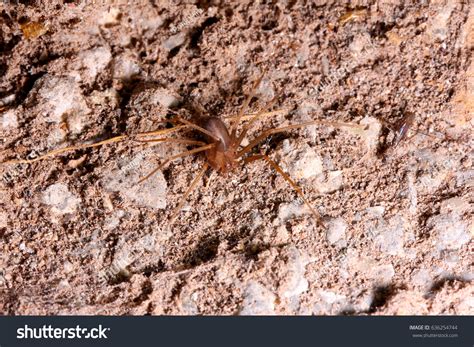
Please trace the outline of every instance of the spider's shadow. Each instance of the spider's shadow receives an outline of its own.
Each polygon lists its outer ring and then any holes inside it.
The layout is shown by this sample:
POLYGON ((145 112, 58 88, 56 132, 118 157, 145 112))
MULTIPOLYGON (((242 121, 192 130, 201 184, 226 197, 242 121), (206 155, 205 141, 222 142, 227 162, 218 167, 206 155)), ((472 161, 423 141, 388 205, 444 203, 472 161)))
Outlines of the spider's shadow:
MULTIPOLYGON (((219 83, 219 95, 213 96, 212 99, 220 101, 207 106, 205 106, 194 96, 194 91, 199 88, 197 83, 191 83, 185 90, 177 91, 172 90, 180 95, 181 101, 166 112, 166 118, 171 119, 179 109, 182 112, 188 113, 192 120, 197 122, 211 115, 218 115, 222 113, 222 110, 227 103, 231 96, 235 96, 241 93, 244 78, 240 76, 236 79, 235 83, 232 83, 232 88, 229 90, 222 88, 219 83)), ((160 88, 169 89, 167 85, 157 80, 139 77, 127 81, 123 81, 123 87, 120 93, 121 97, 120 109, 122 110, 122 114, 125 114, 131 98, 136 95, 148 90, 153 90, 160 88)))

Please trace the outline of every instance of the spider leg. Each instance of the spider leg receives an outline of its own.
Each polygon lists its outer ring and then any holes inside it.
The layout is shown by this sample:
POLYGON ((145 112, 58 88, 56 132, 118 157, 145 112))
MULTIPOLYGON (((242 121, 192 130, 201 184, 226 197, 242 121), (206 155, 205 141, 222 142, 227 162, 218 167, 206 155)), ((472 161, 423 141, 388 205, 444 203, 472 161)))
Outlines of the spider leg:
POLYGON ((35 158, 29 159, 16 159, 7 161, 0 163, 0 164, 28 164, 56 156, 63 153, 70 152, 82 149, 92 148, 123 141, 128 138, 132 138, 134 136, 139 137, 160 135, 172 133, 187 127, 188 126, 177 126, 172 128, 140 133, 133 135, 122 135, 114 137, 101 141, 95 143, 87 144, 83 144, 74 146, 70 146, 53 150, 45 154, 35 158))
POLYGON ((262 134, 258 136, 253 140, 250 143, 237 153, 237 157, 241 157, 248 152, 254 147, 270 135, 287 131, 289 130, 301 128, 313 125, 324 125, 333 126, 339 128, 345 128, 343 127, 352 128, 358 128, 362 130, 363 126, 351 123, 334 122, 326 121, 321 121, 317 120, 298 124, 291 125, 273 129, 266 130, 262 134))
POLYGON ((185 202, 187 198, 193 190, 197 185, 207 170, 210 164, 206 163, 205 163, 203 167, 187 189, 181 198, 178 204, 173 211, 170 220, 170 224, 172 224, 175 220, 178 214, 185 202))
MULTIPOLYGON (((223 118, 228 119, 232 121, 238 121, 249 120, 259 113, 251 113, 253 114, 248 114, 240 116, 240 117, 237 115, 227 116, 223 118)), ((265 112, 260 115, 260 118, 277 115, 288 112, 290 110, 288 109, 281 109, 272 111, 268 112, 265 112)))
POLYGON ((28 164, 36 162, 51 157, 53 157, 62 153, 73 151, 81 149, 96 147, 108 144, 122 141, 129 136, 126 135, 123 135, 115 137, 106 140, 95 143, 89 144, 84 144, 75 146, 71 146, 63 148, 53 150, 41 156, 31 159, 26 159, 12 160, 6 161, 0 164, 28 164))
POLYGON ((139 137, 146 136, 151 136, 162 135, 172 133, 189 127, 185 126, 186 125, 178 125, 180 126, 175 126, 171 128, 166 129, 162 129, 146 132, 138 133, 133 136, 135 136, 139 137))
POLYGON ((140 184, 141 183, 153 175, 162 168, 168 163, 176 159, 207 150, 215 146, 215 144, 210 144, 208 145, 202 146, 194 149, 182 152, 173 156, 169 157, 159 165, 146 176, 138 181, 136 184, 140 184))
MULTIPOLYGON (((242 117, 249 105, 251 101, 254 97, 256 93, 257 89, 261 82, 266 72, 267 68, 264 68, 263 72, 261 74, 257 80, 255 81, 249 94, 243 104, 238 114, 237 119, 242 118, 242 117)), ((231 121, 231 125, 230 129, 231 136, 233 139, 236 135, 237 129, 237 123, 239 123, 235 121, 231 121)))
POLYGON ((258 113, 254 116, 245 124, 241 133, 238 138, 236 143, 239 145, 242 142, 251 126, 256 120, 260 118, 265 114, 267 110, 271 109, 277 100, 277 97, 275 97, 264 106, 259 113, 258 113))
POLYGON ((266 155, 260 154, 261 155, 256 155, 245 158, 244 161, 246 163, 252 162, 258 160, 264 160, 282 176, 297 193, 315 217, 318 224, 324 225, 321 219, 320 215, 311 205, 305 197, 303 192, 299 186, 294 182, 288 174, 286 174, 280 166, 266 155))
POLYGON ((175 118, 176 120, 185 124, 189 127, 199 131, 204 134, 208 135, 209 136, 215 140, 219 142, 221 140, 213 134, 207 130, 197 125, 178 116, 178 117, 175 118))
POLYGON ((142 143, 159 142, 178 143, 185 144, 194 145, 198 145, 202 146, 207 144, 206 143, 202 141, 192 140, 193 139, 179 138, 180 139, 172 138, 161 138, 157 139, 136 139, 133 141, 142 143))

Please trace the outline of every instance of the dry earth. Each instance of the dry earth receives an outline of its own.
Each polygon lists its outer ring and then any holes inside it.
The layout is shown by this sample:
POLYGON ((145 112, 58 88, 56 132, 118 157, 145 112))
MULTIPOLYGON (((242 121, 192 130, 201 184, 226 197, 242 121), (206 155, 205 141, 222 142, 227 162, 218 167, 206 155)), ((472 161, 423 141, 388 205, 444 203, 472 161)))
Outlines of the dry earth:
POLYGON ((196 120, 196 104, 202 105, 207 114, 223 118, 236 114, 264 67, 269 67, 250 107, 251 113, 276 96, 275 109, 287 110, 257 122, 245 142, 265 129, 317 119, 362 124, 360 129, 313 126, 268 137, 253 152, 268 154, 299 183, 311 203, 323 217, 325 226, 318 226, 313 216, 283 178, 259 160, 223 176, 209 171, 171 226, 167 218, 206 159, 198 154, 174 161, 142 184, 134 185, 165 157, 184 150, 184 145, 154 143, 149 145, 128 141, 75 151, 29 164, 1 164, 0 175, 0 314, 246 314, 355 314, 474 314, 474 288, 472 284, 473 182, 474 4, 470 1, 297 1, 122 1, 4 1, 0 5, 0 161, 34 157, 68 145, 90 143, 122 134, 133 134, 171 126, 167 121, 177 113, 190 120, 196 120), (414 119, 406 137, 396 146, 397 131, 410 114, 414 119))

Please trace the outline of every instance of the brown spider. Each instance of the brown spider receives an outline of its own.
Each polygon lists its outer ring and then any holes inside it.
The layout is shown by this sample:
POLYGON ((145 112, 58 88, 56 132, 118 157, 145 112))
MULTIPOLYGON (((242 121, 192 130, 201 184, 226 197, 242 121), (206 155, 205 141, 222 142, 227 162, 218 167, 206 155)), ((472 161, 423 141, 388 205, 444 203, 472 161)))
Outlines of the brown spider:
POLYGON ((249 155, 251 150, 270 135, 313 125, 326 125, 339 128, 343 127, 362 128, 357 124, 316 120, 267 130, 258 135, 244 147, 242 143, 253 123, 260 118, 286 111, 285 109, 269 112, 276 102, 276 98, 267 103, 260 111, 253 115, 244 115, 264 75, 263 72, 255 82, 249 94, 241 108, 237 116, 230 118, 230 132, 224 121, 216 117, 203 117, 199 125, 177 116, 171 120, 175 127, 131 135, 121 135, 102 141, 90 144, 85 144, 57 149, 33 159, 21 160, 10 160, 2 164, 8 164, 31 163, 66 152, 120 142, 130 137, 139 142, 163 142, 180 143, 189 145, 198 146, 167 158, 151 172, 136 183, 138 184, 149 178, 171 161, 204 151, 207 160, 187 189, 171 214, 170 223, 174 221, 179 211, 190 194, 210 167, 224 175, 237 169, 240 165, 263 159, 282 176, 297 193, 308 207, 315 217, 317 222, 321 224, 321 219, 319 214, 306 199, 301 189, 280 166, 265 154, 249 155), (172 133, 183 129, 192 129, 204 135, 206 141, 200 141, 189 138, 182 138, 162 137, 163 135, 172 133), (246 119, 249 121, 242 127, 240 134, 237 133, 238 122, 246 119), (161 137, 151 139, 147 137, 159 136, 161 137))

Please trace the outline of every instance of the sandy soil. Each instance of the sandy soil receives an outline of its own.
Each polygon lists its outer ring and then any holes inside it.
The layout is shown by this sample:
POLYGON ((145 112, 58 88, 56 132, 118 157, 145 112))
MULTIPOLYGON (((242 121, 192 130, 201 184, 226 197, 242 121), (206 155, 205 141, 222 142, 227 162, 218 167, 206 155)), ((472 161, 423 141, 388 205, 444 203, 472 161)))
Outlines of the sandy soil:
MULTIPOLYGON (((0 2, 0 161, 33 158, 58 148, 99 141, 116 136, 169 128, 175 114, 196 122, 199 109, 222 119, 237 114, 264 67, 268 68, 248 110, 251 114, 276 97, 275 110, 285 110, 256 122, 244 143, 266 129, 313 120, 349 122, 359 127, 312 126, 271 136, 252 151, 269 155, 301 186, 308 200, 323 217, 322 227, 285 180, 262 160, 242 165, 226 177, 209 170, 172 225, 167 220, 206 159, 199 154, 176 160, 141 184, 133 185, 166 157, 187 149, 182 144, 142 144, 132 140, 65 153, 29 164, 1 164, 0 170, 0 314, 318 314, 390 315, 397 314, 474 314, 472 278, 473 178, 474 5, 468 1, 422 1, 408 7, 405 1, 279 1, 269 2, 179 1, 105 2, 54 1, 0 2), (406 137, 396 144, 399 131, 413 120, 406 137)), ((174 137, 197 137, 185 131, 174 137)))

